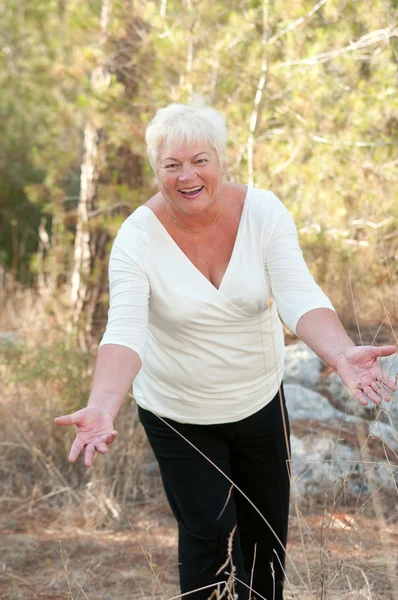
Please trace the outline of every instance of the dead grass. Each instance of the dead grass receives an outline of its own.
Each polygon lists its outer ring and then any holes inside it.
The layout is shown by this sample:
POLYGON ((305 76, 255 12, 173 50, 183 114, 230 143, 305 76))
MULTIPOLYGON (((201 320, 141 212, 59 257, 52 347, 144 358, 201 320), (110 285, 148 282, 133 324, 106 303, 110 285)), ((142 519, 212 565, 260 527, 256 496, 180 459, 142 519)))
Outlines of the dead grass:
MULTIPOLYGON (((157 476, 151 476, 143 466, 148 462, 148 447, 131 398, 124 404, 116 425, 120 434, 116 450, 96 461, 93 469, 87 471, 82 464, 68 465, 67 456, 74 432, 53 427, 53 417, 62 414, 70 401, 82 402, 91 376, 90 367, 65 339, 59 353, 59 338, 63 336, 56 310, 49 312, 33 292, 14 287, 12 296, 0 290, 0 300, 4 309, 0 315, 0 328, 16 331, 27 343, 17 366, 15 357, 0 364, 0 508, 0 600, 66 599, 113 600, 171 598, 178 595, 176 529, 157 476), (63 364, 75 364, 76 372, 62 370, 63 364)), ((285 600, 397 600, 398 495, 375 488, 371 497, 348 498, 337 494, 321 501, 293 500, 291 510, 285 600)), ((395 323, 398 316, 379 303, 373 314, 380 316, 368 324, 361 322, 361 310, 371 311, 375 306, 375 294, 357 302, 357 289, 352 289, 352 297, 342 295, 340 308, 344 313, 344 300, 350 307, 350 313, 359 319, 351 331, 358 342, 396 343, 395 323)), ((397 463, 392 454, 380 455, 370 439, 359 441, 370 464, 384 460, 397 463)))
MULTIPOLYGON (((26 600, 42 598, 121 600, 135 598, 174 598, 178 593, 176 528, 162 490, 159 478, 146 475, 141 466, 145 456, 145 445, 142 431, 135 422, 131 404, 126 403, 121 419, 121 431, 118 450, 96 461, 95 467, 88 471, 81 465, 69 466, 65 458, 71 434, 51 427, 51 415, 44 411, 37 421, 37 406, 26 401, 33 392, 22 384, 10 383, 1 401, 1 479, 0 600, 26 600)), ((322 502, 303 499, 292 503, 291 511, 285 599, 354 600, 396 600, 392 585, 398 580, 397 565, 398 530, 397 497, 376 490, 383 519, 368 497, 355 498, 333 497, 322 502)), ((370 461, 381 461, 379 450, 369 441, 370 461)), ((299 434, 303 423, 292 425, 292 432, 299 434)))
MULTIPOLYGON (((176 528, 164 497, 160 494, 159 500, 149 505, 130 507, 128 517, 134 527, 133 532, 125 519, 124 528, 95 530, 89 527, 59 526, 47 523, 52 519, 43 515, 30 518, 24 515, 7 524, 3 520, 0 541, 0 597, 4 600, 22 600, 66 598, 72 599, 85 598, 92 600, 125 600, 162 597, 161 588, 167 599, 178 595, 177 548, 176 528), (160 584, 154 579, 154 572, 160 584)), ((394 555, 386 556, 383 545, 374 534, 377 524, 374 517, 363 515, 358 519, 355 531, 347 526, 351 516, 347 513, 336 514, 331 529, 332 535, 326 550, 321 541, 324 516, 319 510, 314 514, 300 517, 305 530, 305 543, 307 559, 311 566, 312 594, 308 593, 292 567, 288 566, 285 599, 302 600, 320 598, 320 582, 324 575, 321 570, 320 551, 326 556, 322 569, 327 573, 326 587, 328 600, 352 600, 357 599, 388 600, 393 597, 389 580, 386 574, 386 561, 394 561, 394 555)), ((291 516, 288 552, 299 574, 308 586, 296 516, 291 516)), ((398 523, 396 518, 388 526, 395 548, 398 542, 398 523)))

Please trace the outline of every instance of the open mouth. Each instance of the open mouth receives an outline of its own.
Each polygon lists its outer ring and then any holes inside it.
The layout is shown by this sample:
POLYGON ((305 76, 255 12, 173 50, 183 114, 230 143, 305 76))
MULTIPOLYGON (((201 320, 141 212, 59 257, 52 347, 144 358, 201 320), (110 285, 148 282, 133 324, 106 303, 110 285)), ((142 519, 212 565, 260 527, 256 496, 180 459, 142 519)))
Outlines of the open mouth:
POLYGON ((196 186, 198 187, 184 189, 180 189, 179 191, 183 196, 188 197, 195 197, 200 194, 203 189, 204 186, 196 186))

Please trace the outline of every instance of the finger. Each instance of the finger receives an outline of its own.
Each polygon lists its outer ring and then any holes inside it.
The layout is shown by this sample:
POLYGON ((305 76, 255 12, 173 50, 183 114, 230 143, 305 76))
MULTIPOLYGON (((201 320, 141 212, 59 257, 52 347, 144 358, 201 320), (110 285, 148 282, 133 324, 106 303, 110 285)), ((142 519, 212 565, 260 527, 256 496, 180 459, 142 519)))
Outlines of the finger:
POLYGON ((373 401, 376 404, 381 404, 382 399, 379 394, 378 394, 373 390, 371 386, 367 385, 366 387, 365 385, 363 392, 365 393, 366 397, 373 401))
POLYGON ((396 391, 396 380, 392 377, 383 372, 381 372, 377 377, 378 381, 387 388, 391 391, 396 391))
POLYGON ((66 426, 74 424, 77 422, 77 418, 76 413, 72 413, 67 415, 61 416, 54 419, 54 423, 59 426, 66 426))
POLYGON ((117 431, 113 431, 112 434, 110 434, 106 437, 105 442, 108 445, 112 444, 115 440, 118 434, 118 432, 117 431))
POLYGON ((393 354, 397 352, 397 346, 393 345, 385 345, 387 346, 374 347, 374 349, 379 357, 384 356, 388 356, 393 354))
POLYGON ((95 449, 94 445, 90 444, 88 444, 85 449, 85 466, 89 467, 92 466, 93 462, 93 458, 95 453, 95 449))
POLYGON ((84 447, 84 443, 78 438, 76 438, 73 443, 70 452, 69 457, 69 461, 71 462, 75 462, 80 454, 84 447))
POLYGON ((384 401, 388 402, 392 399, 391 398, 390 394, 385 390, 383 386, 380 382, 376 381, 371 384, 374 391, 379 394, 384 401))
POLYGON ((358 390, 355 393, 355 395, 359 401, 362 405, 367 406, 368 404, 368 400, 363 392, 364 391, 358 390))
POLYGON ((360 378, 355 381, 354 386, 355 388, 362 389, 363 387, 363 383, 361 379, 360 378))
POLYGON ((108 448, 106 443, 104 442, 100 442, 98 443, 97 443, 95 448, 97 451, 98 452, 102 454, 106 454, 108 452, 108 448))

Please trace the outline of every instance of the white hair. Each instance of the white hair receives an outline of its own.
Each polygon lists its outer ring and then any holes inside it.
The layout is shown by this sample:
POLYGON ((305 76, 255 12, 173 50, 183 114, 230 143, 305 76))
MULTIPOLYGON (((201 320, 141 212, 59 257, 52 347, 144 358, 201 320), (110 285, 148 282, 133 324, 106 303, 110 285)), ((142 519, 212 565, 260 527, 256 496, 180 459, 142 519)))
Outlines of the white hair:
POLYGON ((208 143, 215 149, 221 165, 224 163, 228 136, 228 131, 225 119, 221 113, 206 104, 201 100, 197 100, 191 105, 173 103, 157 111, 156 115, 147 127, 145 136, 149 161, 156 175, 158 156, 162 147, 175 147, 184 143, 191 144, 208 143))

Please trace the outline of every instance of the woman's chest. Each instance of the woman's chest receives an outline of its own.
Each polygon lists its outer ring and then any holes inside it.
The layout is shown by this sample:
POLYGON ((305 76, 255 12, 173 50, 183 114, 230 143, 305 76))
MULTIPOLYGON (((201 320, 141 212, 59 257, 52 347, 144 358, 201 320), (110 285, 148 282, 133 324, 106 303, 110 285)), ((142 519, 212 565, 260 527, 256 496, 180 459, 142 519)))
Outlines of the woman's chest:
POLYGON ((221 283, 231 261, 235 246, 238 226, 229 230, 220 232, 214 231, 214 235, 209 235, 201 239, 190 239, 185 236, 179 236, 174 240, 182 252, 192 264, 216 289, 220 288, 221 283))
POLYGON ((151 292, 150 299, 150 314, 172 324, 201 323, 208 319, 215 323, 224 319, 245 319, 249 315, 254 315, 265 310, 270 290, 264 267, 262 247, 260 241, 250 236, 248 240, 241 229, 238 236, 228 238, 222 237, 211 240, 199 247, 194 244, 173 241, 167 236, 158 236, 152 240, 148 269, 151 292))

